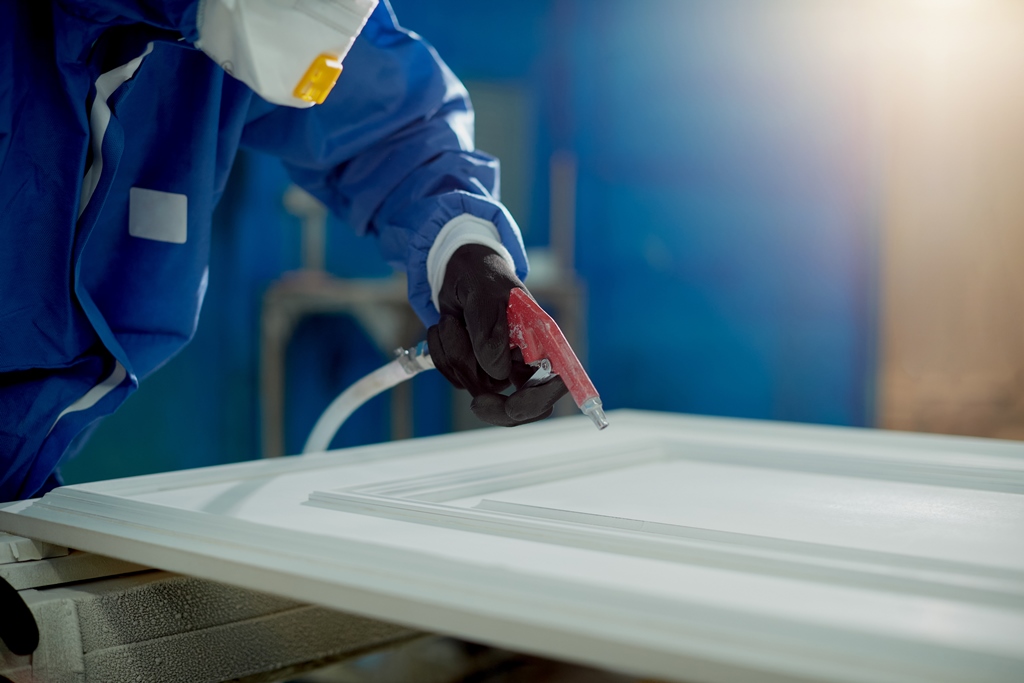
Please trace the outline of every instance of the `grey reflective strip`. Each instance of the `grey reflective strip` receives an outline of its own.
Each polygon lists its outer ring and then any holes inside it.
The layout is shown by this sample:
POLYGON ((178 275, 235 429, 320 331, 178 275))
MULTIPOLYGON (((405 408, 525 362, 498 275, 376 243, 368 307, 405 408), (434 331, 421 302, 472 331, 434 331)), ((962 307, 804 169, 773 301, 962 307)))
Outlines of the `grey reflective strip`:
MULTIPOLYGON (((125 64, 101 75, 96 82, 96 95, 90 114, 90 120, 92 163, 83 178, 78 217, 84 212, 96 189, 103 169, 102 144, 112 115, 106 101, 122 84, 133 76, 144 59, 154 48, 151 42, 142 54, 125 64)), ((51 426, 48 435, 65 414, 89 409, 120 384, 128 374, 120 362, 116 362, 113 372, 104 380, 62 411, 51 426)))
POLYGON ((123 65, 101 75, 96 81, 96 95, 90 114, 92 162, 83 179, 78 216, 82 216, 97 186, 103 170, 102 145, 111 116, 107 100, 122 84, 133 76, 142 62, 144 57, 152 51, 154 45, 150 43, 141 55, 123 65))
POLYGON ((55 420, 48 433, 49 434, 63 416, 69 413, 85 410, 92 407, 121 383, 127 375, 126 369, 120 362, 116 362, 113 372, 103 381, 91 389, 84 395, 62 411, 55 420))

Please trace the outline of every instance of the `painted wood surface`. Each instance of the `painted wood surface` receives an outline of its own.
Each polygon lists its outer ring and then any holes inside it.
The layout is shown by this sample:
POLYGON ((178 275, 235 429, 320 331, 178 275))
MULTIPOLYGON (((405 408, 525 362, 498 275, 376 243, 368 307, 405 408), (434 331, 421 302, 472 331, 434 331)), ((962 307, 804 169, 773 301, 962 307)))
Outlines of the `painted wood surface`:
POLYGON ((599 433, 583 418, 557 420, 516 430, 488 430, 305 456, 59 488, 39 501, 12 504, 0 512, 0 528, 30 537, 409 625, 518 649, 669 680, 1024 681, 1024 445, 1010 442, 616 411, 610 429, 599 433))

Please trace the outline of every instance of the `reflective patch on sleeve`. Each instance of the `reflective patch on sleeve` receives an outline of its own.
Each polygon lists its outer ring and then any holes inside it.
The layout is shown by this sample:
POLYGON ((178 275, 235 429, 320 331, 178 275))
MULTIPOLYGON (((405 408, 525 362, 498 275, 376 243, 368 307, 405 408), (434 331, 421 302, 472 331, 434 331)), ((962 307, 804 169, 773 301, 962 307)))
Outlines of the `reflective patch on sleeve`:
POLYGON ((125 368, 120 362, 116 362, 113 370, 110 375, 62 411, 51 426, 50 433, 63 416, 69 413, 86 410, 92 407, 119 385, 128 376, 125 368))
POLYGON ((134 237, 169 243, 184 244, 187 240, 187 195, 132 187, 130 191, 129 222, 129 234, 134 237))

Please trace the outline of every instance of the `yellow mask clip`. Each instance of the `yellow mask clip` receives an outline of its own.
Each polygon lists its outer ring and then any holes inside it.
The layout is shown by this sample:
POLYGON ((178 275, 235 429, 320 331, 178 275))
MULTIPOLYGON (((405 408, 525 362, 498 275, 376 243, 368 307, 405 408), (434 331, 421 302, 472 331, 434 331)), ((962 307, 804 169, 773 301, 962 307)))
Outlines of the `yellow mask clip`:
POLYGON ((312 63, 294 90, 293 95, 298 99, 315 104, 322 104, 330 93, 337 81, 342 70, 342 64, 335 55, 325 53, 318 56, 312 63))

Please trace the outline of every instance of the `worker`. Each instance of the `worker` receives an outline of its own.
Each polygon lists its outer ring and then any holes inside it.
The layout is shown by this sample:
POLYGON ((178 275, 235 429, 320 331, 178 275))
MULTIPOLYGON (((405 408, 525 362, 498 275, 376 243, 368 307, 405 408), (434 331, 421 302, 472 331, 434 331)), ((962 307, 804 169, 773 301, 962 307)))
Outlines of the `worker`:
POLYGON ((58 462, 79 447, 96 421, 114 410, 193 336, 206 287, 212 211, 223 191, 236 152, 241 146, 280 157, 292 180, 319 199, 358 233, 376 236, 385 259, 407 273, 409 302, 426 325, 436 365, 455 386, 469 391, 476 416, 491 424, 512 426, 544 418, 567 389, 560 380, 520 389, 531 372, 509 349, 505 309, 511 289, 521 286, 529 268, 517 224, 498 200, 497 160, 473 148, 473 113, 466 90, 425 41, 398 25, 386 0, 46 0, 3 3, 0 18, 0 392, 0 501, 37 496, 58 485, 58 462))

